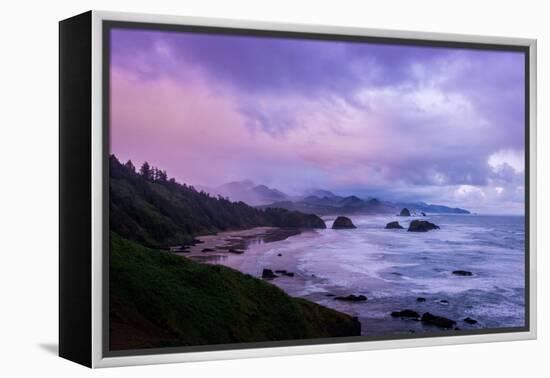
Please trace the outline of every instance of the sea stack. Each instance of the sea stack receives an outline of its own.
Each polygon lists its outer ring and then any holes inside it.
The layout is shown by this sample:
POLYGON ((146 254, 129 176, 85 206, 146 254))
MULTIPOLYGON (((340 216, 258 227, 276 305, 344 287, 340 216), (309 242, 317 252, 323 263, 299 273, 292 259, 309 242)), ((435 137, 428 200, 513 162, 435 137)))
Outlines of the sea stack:
POLYGON ((441 228, 440 227, 431 222, 420 220, 413 220, 409 225, 408 231, 411 232, 426 232, 430 230, 433 230, 441 228))
POLYGON ((463 270, 456 270, 452 272, 452 274, 460 276, 471 276, 473 275, 472 272, 463 270))
POLYGON ((411 216, 411 214, 408 208, 403 208, 400 213, 399 215, 401 216, 405 216, 407 217, 411 216))
POLYGON ((403 227, 397 221, 393 221, 386 224, 385 229, 403 229, 403 227))
POLYGON ((441 328, 450 329, 456 325, 456 321, 440 316, 434 315, 428 312, 423 314, 421 318, 421 322, 425 324, 432 325, 436 326, 441 328))
POLYGON ((335 220, 332 226, 332 229, 355 229, 356 227, 353 223, 350 218, 343 216, 338 216, 335 220))
POLYGON ((391 313, 392 318, 393 317, 408 318, 420 319, 420 315, 415 311, 408 309, 404 309, 406 310, 399 311, 395 311, 391 313))

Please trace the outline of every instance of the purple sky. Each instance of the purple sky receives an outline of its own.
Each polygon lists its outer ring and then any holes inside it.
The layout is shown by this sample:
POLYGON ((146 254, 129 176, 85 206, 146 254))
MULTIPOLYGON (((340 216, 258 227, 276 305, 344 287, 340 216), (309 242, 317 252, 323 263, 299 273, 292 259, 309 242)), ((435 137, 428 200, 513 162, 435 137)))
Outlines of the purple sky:
POLYGON ((523 213, 524 188, 524 62, 522 53, 324 41, 114 29, 111 36, 111 150, 122 160, 132 159, 137 165, 146 160, 164 169, 180 182, 213 187, 231 181, 247 179, 294 194, 313 188, 327 189, 343 195, 377 196, 389 200, 416 200, 463 207, 484 213, 523 213))

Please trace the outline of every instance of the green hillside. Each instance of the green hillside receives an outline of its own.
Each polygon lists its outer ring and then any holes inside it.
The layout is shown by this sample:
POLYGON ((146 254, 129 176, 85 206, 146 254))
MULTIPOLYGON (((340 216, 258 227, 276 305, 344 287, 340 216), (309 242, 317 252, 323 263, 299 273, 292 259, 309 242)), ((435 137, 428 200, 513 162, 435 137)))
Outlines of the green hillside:
POLYGON ((112 233, 110 254, 110 340, 111 350, 249 342, 347 336, 360 335, 360 324, 357 319, 302 299, 292 298, 275 286, 253 277, 223 266, 200 264, 183 257, 141 246, 112 233))
POLYGON ((215 198, 204 192, 199 192, 192 187, 167 178, 166 172, 145 166, 138 173, 131 163, 121 164, 115 156, 110 156, 110 229, 127 239, 135 241, 147 246, 160 248, 189 242, 194 236, 226 230, 234 230, 262 226, 301 228, 326 228, 324 221, 316 215, 281 209, 257 209, 240 202, 232 202, 221 197, 215 198))

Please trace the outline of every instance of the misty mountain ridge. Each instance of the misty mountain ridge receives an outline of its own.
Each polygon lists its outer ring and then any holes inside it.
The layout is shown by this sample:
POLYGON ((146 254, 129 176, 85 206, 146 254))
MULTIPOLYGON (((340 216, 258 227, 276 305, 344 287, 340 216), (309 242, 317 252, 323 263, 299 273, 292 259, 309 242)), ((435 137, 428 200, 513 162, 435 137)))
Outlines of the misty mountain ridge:
POLYGON ((336 196, 333 198, 326 197, 308 196, 295 201, 285 201, 277 202, 267 205, 261 206, 264 208, 272 207, 304 212, 305 213, 312 213, 319 216, 323 215, 350 214, 376 214, 395 213, 399 210, 397 205, 389 202, 384 202, 377 199, 371 199, 365 200, 353 195, 345 197, 336 196))
POLYGON ((465 209, 421 202, 393 202, 371 197, 365 199, 355 195, 341 196, 324 189, 312 189, 307 191, 301 196, 291 196, 278 189, 255 183, 249 180, 243 180, 226 183, 215 188, 205 190, 214 195, 220 195, 234 201, 241 201, 253 206, 261 208, 281 208, 319 215, 350 214, 375 214, 398 213, 402 208, 407 207, 413 212, 466 214, 471 213, 465 209))
POLYGON ((319 189, 312 189, 314 190, 310 190, 305 193, 306 195, 316 197, 322 197, 320 198, 328 197, 329 199, 333 199, 339 196, 327 190, 319 189))
POLYGON ((251 206, 259 206, 289 199, 289 196, 281 191, 274 189, 262 184, 258 185, 249 180, 229 182, 216 187, 201 187, 199 188, 209 193, 214 196, 221 196, 235 202, 244 202, 251 206))
POLYGON ((397 203, 397 205, 401 207, 406 207, 415 210, 428 213, 443 213, 464 214, 471 214, 468 210, 456 207, 450 207, 442 205, 428 204, 423 202, 403 203, 397 203))

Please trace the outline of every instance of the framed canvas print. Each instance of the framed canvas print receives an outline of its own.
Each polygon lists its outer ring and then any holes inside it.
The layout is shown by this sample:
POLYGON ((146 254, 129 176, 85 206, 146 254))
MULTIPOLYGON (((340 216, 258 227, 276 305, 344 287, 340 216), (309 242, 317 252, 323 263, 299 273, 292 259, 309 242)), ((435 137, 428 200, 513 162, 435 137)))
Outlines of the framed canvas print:
POLYGON ((536 191, 535 137, 536 109, 536 40, 256 22, 91 11, 60 22, 60 356, 91 367, 113 366, 525 339, 536 338, 536 191))

